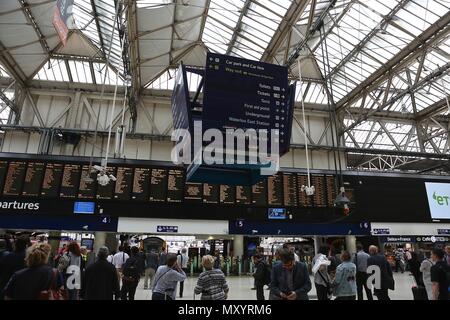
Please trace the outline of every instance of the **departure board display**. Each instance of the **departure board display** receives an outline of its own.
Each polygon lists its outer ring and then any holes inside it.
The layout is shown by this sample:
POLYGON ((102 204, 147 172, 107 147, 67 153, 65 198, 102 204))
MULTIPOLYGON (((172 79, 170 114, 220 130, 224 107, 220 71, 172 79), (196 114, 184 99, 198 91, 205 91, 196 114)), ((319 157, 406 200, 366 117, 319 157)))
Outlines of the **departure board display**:
POLYGON ((48 163, 46 166, 45 172, 42 184, 41 192, 41 196, 45 198, 54 198, 58 197, 61 180, 63 172, 64 164, 56 164, 48 163))
POLYGON ((252 192, 252 187, 248 186, 236 186, 236 204, 249 205, 251 204, 252 192))
POLYGON ((94 199, 96 195, 96 189, 97 173, 88 165, 83 165, 82 168, 82 172, 81 176, 79 189, 78 194, 78 198, 83 199, 94 199))
POLYGON ((6 161, 0 161, 0 188, 3 188, 7 171, 8 167, 8 162, 6 161))
POLYGON ((203 202, 207 204, 218 204, 220 200, 220 187, 219 185, 207 184, 203 184, 203 202))
POLYGON ((165 202, 166 200, 167 189, 168 183, 168 179, 167 170, 163 169, 151 169, 150 186, 150 195, 149 199, 153 202, 165 202))
POLYGON ((45 164, 42 162, 29 162, 27 166, 22 194, 25 196, 34 197, 38 197, 40 193, 41 184, 44 174, 45 168, 45 164))
POLYGON ((316 176, 312 176, 312 184, 314 185, 315 189, 315 193, 313 198, 314 200, 314 206, 317 207, 327 207, 326 198, 325 180, 324 176, 320 176, 314 175, 316 176))
POLYGON ((301 191, 302 186, 308 186, 308 176, 306 175, 299 175, 297 176, 298 186, 298 191, 299 195, 298 199, 299 203, 299 207, 311 207, 312 205, 312 201, 311 197, 306 195, 305 191, 301 191))
POLYGON ((184 174, 183 170, 175 169, 171 169, 173 170, 169 170, 168 174, 167 191, 167 201, 173 203, 180 203, 183 201, 184 193, 184 185, 185 183, 184 178, 184 174))
MULTIPOLYGON (((104 186, 98 183, 97 186, 97 199, 104 200, 109 200, 113 199, 113 195, 115 188, 116 182, 111 179, 108 184, 104 186)), ((111 176, 111 174, 117 178, 116 168, 108 167, 107 166, 106 170, 111 176)))
POLYGON ((17 196, 21 194, 22 189, 26 171, 27 167, 27 162, 13 161, 9 163, 9 164, 5 180, 5 186, 4 184, 3 194, 9 196, 17 196))
POLYGON ((76 165, 66 164, 64 167, 60 191, 60 197, 65 198, 76 198, 79 187, 81 172, 81 165, 76 165))
POLYGON ((289 207, 294 207, 298 206, 298 194, 297 189, 298 191, 297 182, 297 176, 294 174, 288 173, 284 173, 283 176, 283 184, 284 202, 284 206, 289 207))
POLYGON ((333 208, 336 195, 336 177, 331 174, 311 174, 311 185, 315 187, 315 195, 307 196, 301 188, 308 185, 307 175, 303 173, 280 172, 252 186, 241 186, 186 182, 186 175, 183 168, 171 167, 156 167, 150 168, 121 165, 107 168, 107 172, 110 177, 110 181, 107 185, 103 186, 98 183, 97 170, 91 171, 88 163, 66 164, 35 160, 0 160, 0 180, 3 196, 14 196, 73 199, 77 199, 89 201, 99 200, 112 201, 136 201, 156 203, 174 203, 252 206, 277 208, 288 207, 292 208, 301 207, 333 208))
POLYGON ((134 173, 133 185, 132 194, 132 200, 143 201, 147 201, 149 198, 149 188, 151 169, 145 168, 135 168, 134 173))
POLYGON ((268 178, 267 184, 268 204, 270 206, 282 206, 284 202, 283 195, 283 180, 282 175, 283 174, 279 173, 273 176, 269 177, 268 178))
POLYGON ((186 183, 185 188, 185 197, 184 197, 186 201, 196 203, 202 203, 203 185, 200 183, 186 183))
POLYGON ((252 203, 257 206, 267 206, 267 193, 268 195, 267 188, 267 181, 262 181, 252 186, 252 203))
POLYGON ((236 200, 236 190, 235 186, 227 185, 221 185, 220 188, 220 203, 222 204, 231 205, 235 204, 236 200))
POLYGON ((117 177, 116 175, 117 180, 115 186, 115 191, 114 198, 118 200, 122 200, 125 201, 130 199, 131 194, 133 187, 132 182, 133 184, 133 170, 132 168, 122 167, 118 167, 117 170, 117 177))
POLYGON ((326 181, 327 197, 327 201, 328 207, 333 207, 334 205, 334 200, 336 199, 337 195, 336 193, 335 178, 334 176, 326 176, 326 181))

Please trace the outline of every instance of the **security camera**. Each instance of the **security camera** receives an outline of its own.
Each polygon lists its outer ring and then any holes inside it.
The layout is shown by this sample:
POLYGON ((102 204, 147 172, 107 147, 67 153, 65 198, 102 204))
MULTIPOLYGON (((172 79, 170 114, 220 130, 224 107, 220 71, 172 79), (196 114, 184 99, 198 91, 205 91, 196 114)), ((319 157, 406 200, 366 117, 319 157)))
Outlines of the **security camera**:
POLYGON ((344 210, 344 214, 347 215, 350 213, 350 209, 349 207, 350 201, 347 197, 345 193, 345 189, 343 186, 340 190, 340 192, 336 198, 334 203, 336 207, 345 209, 344 210))
POLYGON ((315 188, 314 186, 308 187, 310 186, 302 186, 301 189, 301 191, 306 193, 307 196, 313 196, 315 193, 315 188))
POLYGON ((93 171, 97 171, 102 172, 104 171, 104 168, 101 166, 95 165, 91 168, 93 168, 93 171))
POLYGON ((102 173, 99 173, 97 176, 97 180, 100 185, 103 186, 107 186, 109 184, 110 180, 110 178, 106 175, 102 173))

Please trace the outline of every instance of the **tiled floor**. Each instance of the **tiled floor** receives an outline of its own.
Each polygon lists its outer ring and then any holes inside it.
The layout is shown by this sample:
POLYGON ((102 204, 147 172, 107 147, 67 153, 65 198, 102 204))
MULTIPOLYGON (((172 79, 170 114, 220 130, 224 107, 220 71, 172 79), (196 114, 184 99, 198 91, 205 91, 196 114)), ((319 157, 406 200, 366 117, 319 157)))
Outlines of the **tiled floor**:
MULTIPOLYGON (((227 279, 230 287, 229 300, 256 300, 256 292, 250 288, 253 286, 253 278, 245 276, 240 277, 230 277, 227 279)), ((407 273, 403 274, 395 274, 396 290, 389 293, 392 300, 413 300, 411 288, 413 283, 413 278, 407 273)), ((193 289, 197 279, 195 278, 189 278, 185 281, 184 298, 182 299, 176 298, 182 300, 193 300, 193 289)), ((143 281, 140 281, 136 296, 136 300, 151 300, 151 290, 143 290, 143 281)), ((309 294, 311 300, 316 300, 316 294, 314 284, 313 287, 309 294)), ((269 291, 265 290, 267 299, 269 295, 269 291)), ((197 295, 196 300, 200 299, 197 295)))

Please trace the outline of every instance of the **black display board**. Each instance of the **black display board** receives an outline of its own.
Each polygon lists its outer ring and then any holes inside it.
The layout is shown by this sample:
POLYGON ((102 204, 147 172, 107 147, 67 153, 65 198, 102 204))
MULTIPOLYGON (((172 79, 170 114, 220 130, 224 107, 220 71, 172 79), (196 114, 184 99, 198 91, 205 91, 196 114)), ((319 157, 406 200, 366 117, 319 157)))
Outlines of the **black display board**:
POLYGON ((167 202, 172 203, 182 203, 184 196, 184 186, 185 182, 184 177, 184 171, 180 169, 172 169, 168 171, 167 194, 167 202))
POLYGON ((150 181, 151 169, 147 168, 135 168, 134 173, 134 178, 133 182, 132 195, 131 199, 138 201, 145 201, 149 200, 150 181))
POLYGON ((82 167, 82 171, 79 188, 78 197, 80 199, 93 199, 97 196, 96 195, 97 173, 95 171, 91 170, 92 168, 88 165, 83 165, 82 167))
POLYGON ((60 198, 76 198, 78 192, 81 175, 81 166, 79 165, 65 164, 64 168, 60 190, 60 198))
POLYGON ((262 181, 251 187, 253 188, 252 189, 252 203, 257 206, 267 206, 267 196, 268 192, 267 187, 267 181, 262 181))
MULTIPOLYGON (((104 186, 100 184, 97 184, 97 199, 104 200, 109 200, 113 199, 116 182, 111 180, 108 184, 104 186)), ((117 168, 113 167, 107 167, 106 170, 108 173, 114 175, 112 176, 117 176, 116 172, 117 168)))
POLYGON ((54 198, 58 197, 64 166, 63 164, 47 163, 44 176, 42 183, 41 193, 41 197, 46 198, 54 198))
POLYGON ((168 182, 168 173, 166 169, 151 169, 150 186, 150 195, 149 199, 153 202, 165 202, 166 198, 168 182))
POLYGON ((130 198, 133 188, 133 169, 128 167, 118 167, 117 170, 117 177, 116 175, 117 180, 115 186, 114 200, 115 199, 125 201, 130 200, 130 198))
POLYGON ((289 207, 297 207, 298 205, 298 194, 297 175, 292 173, 284 173, 283 176, 283 186, 284 202, 284 206, 289 207))
POLYGON ((23 196, 34 197, 39 197, 40 193, 41 186, 41 182, 43 178, 45 170, 45 162, 29 162, 27 166, 22 194, 23 196))
POLYGON ((235 186, 227 185, 221 185, 220 188, 220 202, 221 204, 230 205, 234 205, 236 202, 236 188, 235 186))
POLYGON ((267 184, 268 205, 271 206, 283 206, 284 201, 283 194, 283 177, 281 173, 279 173, 274 176, 268 177, 267 184))
POLYGON ((2 192, 4 186, 6 174, 8 169, 8 162, 6 161, 0 161, 0 192, 2 192))
POLYGON ((252 187, 248 186, 236 186, 236 202, 237 204, 246 205, 250 205, 252 202, 252 187))
POLYGON ((195 203, 202 203, 203 187, 204 186, 200 183, 186 183, 185 188, 185 194, 184 198, 186 202, 195 203))
POLYGON ((211 184, 203 184, 203 202, 206 204, 218 204, 220 201, 220 187, 219 185, 211 184))
POLYGON ((3 191, 3 195, 8 196, 20 196, 23 186, 25 176, 27 167, 27 163, 23 161, 10 161, 7 172, 4 186, 3 191))

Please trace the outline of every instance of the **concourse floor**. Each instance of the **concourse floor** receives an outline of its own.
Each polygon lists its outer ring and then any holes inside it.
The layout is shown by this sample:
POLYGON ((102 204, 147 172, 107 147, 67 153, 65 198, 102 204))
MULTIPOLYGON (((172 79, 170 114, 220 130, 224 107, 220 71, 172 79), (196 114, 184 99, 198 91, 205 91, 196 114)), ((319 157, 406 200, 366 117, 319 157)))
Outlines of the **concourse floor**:
MULTIPOLYGON (((246 276, 240 277, 228 277, 227 279, 230 289, 228 300, 256 300, 256 291, 250 289, 253 287, 253 278, 246 276)), ((413 300, 413 297, 411 289, 413 282, 413 277, 407 271, 403 274, 397 273, 394 274, 396 290, 394 291, 389 291, 390 298, 393 300, 413 300)), ((185 281, 184 290, 184 297, 180 299, 177 293, 177 300, 193 300, 193 292, 197 279, 195 278, 189 278, 185 281)), ((144 290, 143 288, 144 282, 141 280, 135 296, 136 300, 151 300, 151 290, 144 290)), ((316 292, 313 284, 313 287, 309 294, 310 300, 316 300, 316 292)), ((269 295, 269 290, 265 290, 265 293, 267 300, 269 295)), ((199 300, 199 296, 197 296, 195 300, 199 300)))

